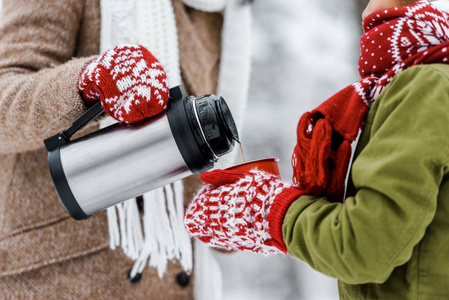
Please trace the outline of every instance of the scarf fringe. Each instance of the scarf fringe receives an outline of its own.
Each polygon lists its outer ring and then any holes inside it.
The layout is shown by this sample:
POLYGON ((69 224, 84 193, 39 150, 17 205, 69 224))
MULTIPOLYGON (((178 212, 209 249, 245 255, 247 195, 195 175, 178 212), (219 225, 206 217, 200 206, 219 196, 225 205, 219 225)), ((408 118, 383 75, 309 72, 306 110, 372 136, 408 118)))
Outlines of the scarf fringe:
POLYGON ((110 248, 115 249, 120 246, 125 254, 135 261, 130 276, 133 277, 142 272, 146 264, 157 269, 158 274, 161 279, 167 268, 167 260, 178 260, 185 271, 191 273, 193 261, 190 238, 184 228, 183 221, 184 204, 183 199, 183 183, 179 181, 172 184, 143 194, 144 207, 143 218, 143 230, 137 203, 134 198, 107 209, 110 238, 110 248))
POLYGON ((297 127, 297 145, 295 146, 292 158, 293 174, 293 183, 297 184, 302 187, 306 194, 313 195, 326 195, 331 202, 343 202, 345 191, 345 180, 352 152, 351 143, 340 136, 334 131, 330 122, 326 119, 317 116, 315 120, 311 112, 306 112, 301 117, 297 127))
POLYGON ((319 195, 325 190, 329 176, 329 160, 332 138, 332 128, 328 121, 320 119, 315 123, 310 112, 303 114, 297 126, 297 144, 295 148, 292 161, 294 173, 293 180, 294 184, 299 184, 310 193, 314 195, 319 195))

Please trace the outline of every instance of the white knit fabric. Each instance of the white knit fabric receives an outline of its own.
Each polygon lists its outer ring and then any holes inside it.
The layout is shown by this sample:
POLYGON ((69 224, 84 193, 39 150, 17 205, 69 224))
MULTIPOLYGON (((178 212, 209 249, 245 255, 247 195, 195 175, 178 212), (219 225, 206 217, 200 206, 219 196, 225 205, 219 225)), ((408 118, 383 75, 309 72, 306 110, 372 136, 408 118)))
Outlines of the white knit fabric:
POLYGON ((222 35, 222 49, 221 53, 218 86, 217 94, 221 96, 225 99, 231 110, 233 117, 236 122, 238 129, 242 130, 244 112, 246 107, 249 84, 249 78, 251 62, 250 32, 251 28, 251 9, 250 5, 242 5, 240 0, 229 0, 225 9, 223 30, 222 35))
POLYGON ((224 9, 227 3, 227 0, 182 0, 184 4, 196 9, 199 10, 210 12, 215 12, 220 11, 224 9))
POLYGON ((101 53, 119 44, 140 44, 149 50, 163 65, 168 77, 170 87, 176 86, 181 84, 181 79, 179 63, 179 55, 176 24, 172 5, 171 1, 163 0, 151 0, 147 1, 137 0, 121 1, 123 0, 101 0, 101 26, 100 49, 101 53))
MULTIPOLYGON (((143 231, 135 199, 121 203, 107 210, 111 249, 121 247, 126 255, 136 261, 130 275, 141 272, 146 264, 156 268, 160 277, 164 274, 168 260, 178 259, 186 272, 192 271, 192 251, 189 237, 183 226, 183 211, 182 182, 177 183, 143 194, 144 203, 143 231)), ((171 0, 101 0, 101 32, 100 49, 101 53, 119 44, 139 44, 147 48, 162 64, 167 74, 170 87, 181 84, 181 77, 176 23, 171 0)), ((224 11, 224 18, 220 68, 218 82, 218 94, 224 97, 231 110, 239 130, 241 130, 249 83, 250 59, 250 5, 241 5, 241 0, 182 0, 185 4, 199 10, 211 12, 224 11)), ((213 258, 210 254, 195 258, 195 282, 197 286, 208 286, 211 290, 219 288, 220 273, 216 263, 204 261, 206 257, 213 258), (216 277, 214 287, 210 283, 210 277, 216 277)), ((236 151, 230 155, 223 156, 217 165, 224 168, 236 162, 236 151)), ((100 123, 100 127, 105 127, 115 122, 112 118, 107 118, 100 123)), ((200 289, 196 292, 197 299, 204 299, 205 292, 200 289)), ((220 295, 216 290, 214 300, 220 295)))

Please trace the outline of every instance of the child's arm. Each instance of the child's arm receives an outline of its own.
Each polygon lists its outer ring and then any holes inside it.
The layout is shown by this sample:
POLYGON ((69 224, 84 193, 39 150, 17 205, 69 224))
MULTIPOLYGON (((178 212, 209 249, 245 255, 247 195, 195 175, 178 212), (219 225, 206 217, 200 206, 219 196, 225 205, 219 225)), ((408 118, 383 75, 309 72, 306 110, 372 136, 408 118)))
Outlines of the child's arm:
POLYGON ((283 223, 283 237, 289 253, 311 265, 316 270, 351 284, 357 284, 370 282, 381 283, 387 279, 395 267, 402 265, 410 259, 413 249, 422 238, 428 225, 432 222, 435 214, 440 185, 449 171, 449 132, 446 127, 449 122, 449 68, 445 66, 446 74, 432 66, 418 66, 405 71, 397 76, 375 102, 364 129, 360 142, 364 148, 360 150, 352 168, 352 177, 356 192, 354 197, 348 197, 344 204, 329 203, 325 198, 303 196, 290 206, 283 223))
POLYGON ((353 165, 352 174, 354 185, 357 191, 354 197, 347 197, 344 204, 331 203, 324 197, 307 196, 298 188, 282 181, 277 177, 259 172, 248 172, 240 174, 220 170, 202 174, 202 179, 209 183, 201 189, 190 204, 185 216, 186 226, 190 233, 208 244, 230 250, 247 250, 264 253, 288 250, 290 254, 306 262, 318 271, 351 284, 384 282, 395 268, 408 261, 416 244, 420 241, 435 214, 439 188, 444 176, 449 176, 449 93, 449 67, 445 66, 446 74, 432 66, 418 66, 409 69, 397 76, 375 102, 359 143, 369 142, 360 152, 353 165))

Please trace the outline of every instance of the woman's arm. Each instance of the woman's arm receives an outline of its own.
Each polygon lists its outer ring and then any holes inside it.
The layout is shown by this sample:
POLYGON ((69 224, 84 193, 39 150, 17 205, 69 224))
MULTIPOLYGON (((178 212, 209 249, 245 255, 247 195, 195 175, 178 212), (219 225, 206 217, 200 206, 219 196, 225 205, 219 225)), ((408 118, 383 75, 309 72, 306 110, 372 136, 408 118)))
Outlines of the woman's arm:
POLYGON ((373 120, 368 120, 361 139, 369 138, 369 142, 356 158, 352 168, 353 183, 357 191, 354 197, 348 197, 344 204, 329 203, 326 199, 308 196, 301 197, 290 206, 283 223, 283 237, 290 254, 306 262, 318 271, 351 284, 357 284, 370 282, 381 283, 387 280, 394 268, 405 263, 410 259, 413 249, 423 237, 427 226, 431 223, 436 210, 439 188, 449 164, 449 132, 446 127, 449 122, 449 67, 418 66, 403 72, 395 78, 373 106, 377 111, 373 120))
POLYGON ((78 78, 84 67, 93 58, 73 58, 77 45, 80 24, 83 12, 84 1, 71 0, 55 1, 31 0, 4 0, 0 33, 0 153, 23 152, 42 148, 44 139, 68 127, 86 108, 77 89, 78 78))

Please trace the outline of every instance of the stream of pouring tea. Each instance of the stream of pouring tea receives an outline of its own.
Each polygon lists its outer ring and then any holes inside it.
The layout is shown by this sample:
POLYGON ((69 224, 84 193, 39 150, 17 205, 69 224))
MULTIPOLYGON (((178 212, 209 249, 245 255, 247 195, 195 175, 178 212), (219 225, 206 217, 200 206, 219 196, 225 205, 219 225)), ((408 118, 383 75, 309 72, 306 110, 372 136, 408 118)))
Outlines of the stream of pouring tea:
POLYGON ((241 157, 242 161, 242 163, 245 163, 245 157, 244 159, 243 149, 240 141, 236 140, 235 140, 239 147, 241 157))

